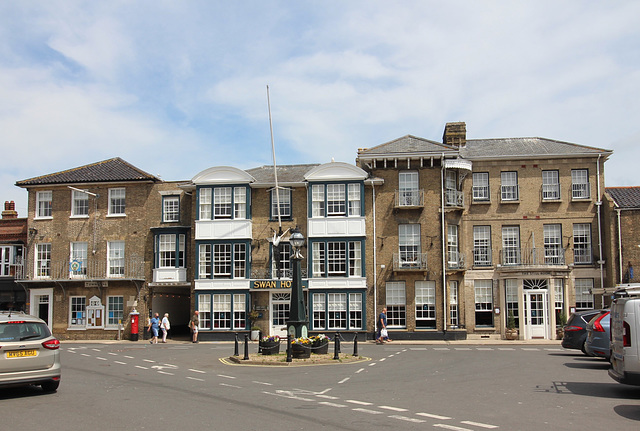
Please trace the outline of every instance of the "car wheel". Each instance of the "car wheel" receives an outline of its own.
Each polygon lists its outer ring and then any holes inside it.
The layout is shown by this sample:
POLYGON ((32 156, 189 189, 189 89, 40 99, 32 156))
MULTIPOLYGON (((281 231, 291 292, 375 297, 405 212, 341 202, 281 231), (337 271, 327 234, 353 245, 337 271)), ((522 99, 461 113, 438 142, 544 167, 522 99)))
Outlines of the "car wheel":
POLYGON ((55 392, 58 388, 60 383, 59 381, 55 381, 51 380, 53 381, 48 381, 41 384, 41 386, 44 392, 55 392))

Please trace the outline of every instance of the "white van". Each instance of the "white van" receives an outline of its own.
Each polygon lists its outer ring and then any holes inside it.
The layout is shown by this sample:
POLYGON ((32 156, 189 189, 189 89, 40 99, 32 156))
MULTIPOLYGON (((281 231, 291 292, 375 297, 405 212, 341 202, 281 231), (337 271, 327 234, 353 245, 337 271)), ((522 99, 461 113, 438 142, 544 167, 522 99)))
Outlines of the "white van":
POLYGON ((620 383, 634 385, 640 385, 640 286, 629 285, 616 291, 616 297, 611 306, 611 356, 610 361, 612 366, 609 370, 609 376, 620 383))

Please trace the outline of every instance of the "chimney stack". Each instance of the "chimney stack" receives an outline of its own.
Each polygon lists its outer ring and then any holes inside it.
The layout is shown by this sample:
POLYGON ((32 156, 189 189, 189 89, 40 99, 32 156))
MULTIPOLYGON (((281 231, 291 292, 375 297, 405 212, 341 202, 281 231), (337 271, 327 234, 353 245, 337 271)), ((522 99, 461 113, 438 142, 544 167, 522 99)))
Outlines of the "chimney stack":
POLYGON ((443 144, 453 146, 459 148, 463 148, 466 144, 466 122, 453 122, 446 124, 443 136, 443 144))
POLYGON ((18 217, 18 213, 15 210, 15 202, 13 201, 5 201, 4 210, 3 212, 2 210, 2 219, 14 219, 18 217))

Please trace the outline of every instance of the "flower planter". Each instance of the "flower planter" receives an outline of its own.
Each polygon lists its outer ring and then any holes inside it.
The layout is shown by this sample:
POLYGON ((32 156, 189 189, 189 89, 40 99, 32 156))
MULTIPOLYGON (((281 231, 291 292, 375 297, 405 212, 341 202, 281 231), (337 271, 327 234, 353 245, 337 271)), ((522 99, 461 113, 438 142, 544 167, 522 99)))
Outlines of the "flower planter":
POLYGON ((308 346, 297 344, 292 344, 291 348, 292 352, 292 357, 296 359, 301 359, 310 358, 311 354, 311 347, 309 344, 308 346))
POLYGON ((508 340, 518 340, 519 338, 518 330, 516 329, 509 329, 505 330, 505 339, 508 340))
POLYGON ((326 354, 328 353, 329 343, 327 339, 326 341, 319 343, 314 343, 312 347, 312 353, 315 354, 326 354))
POLYGON ((261 342, 259 343, 260 351, 262 355, 274 355, 279 354, 280 342, 278 341, 276 342, 261 342))

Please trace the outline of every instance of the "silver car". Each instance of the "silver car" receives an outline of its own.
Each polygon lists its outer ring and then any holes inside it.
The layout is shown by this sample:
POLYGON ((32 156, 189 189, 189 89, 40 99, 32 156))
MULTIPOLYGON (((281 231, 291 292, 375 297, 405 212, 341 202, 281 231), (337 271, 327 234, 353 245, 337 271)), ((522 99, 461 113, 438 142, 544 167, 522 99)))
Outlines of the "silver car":
POLYGON ((45 392, 55 392, 59 386, 61 374, 59 340, 53 337, 46 323, 42 319, 20 312, 0 311, 0 387, 28 385, 40 385, 45 392))
POLYGON ((592 318, 587 325, 587 338, 585 344, 586 353, 591 356, 602 357, 608 360, 610 357, 610 310, 602 310, 599 314, 592 318))

